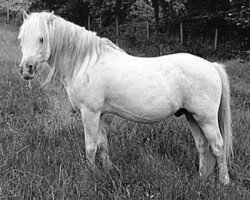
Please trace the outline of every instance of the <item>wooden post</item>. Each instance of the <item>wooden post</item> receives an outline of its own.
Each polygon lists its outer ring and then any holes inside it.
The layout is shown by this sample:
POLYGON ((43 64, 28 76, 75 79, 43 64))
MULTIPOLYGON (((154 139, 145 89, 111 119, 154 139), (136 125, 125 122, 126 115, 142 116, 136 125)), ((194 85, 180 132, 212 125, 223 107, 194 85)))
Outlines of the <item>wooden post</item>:
POLYGON ((116 17, 116 43, 118 46, 119 42, 119 26, 118 17, 116 17))
POLYGON ((159 46, 160 54, 161 57, 163 54, 163 45, 161 43, 159 46))
POLYGON ((91 23, 90 16, 91 15, 88 15, 88 30, 90 30, 91 26, 90 21, 91 23))
POLYGON ((182 46, 183 44, 183 25, 181 20, 180 25, 180 42, 182 46))
POLYGON ((218 49, 217 48, 218 36, 218 28, 215 29, 215 33, 214 46, 214 50, 218 49))
POLYGON ((28 0, 23 0, 24 8, 24 9, 27 13, 28 7, 28 0))
POLYGON ((6 18, 7 23, 11 22, 10 21, 10 12, 9 7, 7 7, 6 18))
POLYGON ((103 27, 102 26, 102 14, 100 12, 100 15, 99 28, 103 27))
POLYGON ((150 37, 149 32, 149 23, 150 22, 146 21, 146 27, 147 39, 151 38, 150 37))

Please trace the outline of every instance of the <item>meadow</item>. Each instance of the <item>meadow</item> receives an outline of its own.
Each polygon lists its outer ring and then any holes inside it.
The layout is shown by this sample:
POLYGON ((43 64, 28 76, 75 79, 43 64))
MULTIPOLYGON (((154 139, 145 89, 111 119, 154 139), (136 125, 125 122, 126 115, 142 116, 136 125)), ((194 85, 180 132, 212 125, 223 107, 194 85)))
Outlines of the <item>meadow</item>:
POLYGON ((173 117, 152 125, 134 123, 112 115, 106 116, 105 120, 107 125, 106 129, 108 133, 110 155, 115 167, 110 171, 99 170, 94 172, 88 169, 85 157, 83 127, 79 112, 71 107, 63 87, 55 81, 46 87, 40 87, 47 70, 40 73, 38 78, 31 82, 31 89, 28 83, 20 78, 17 67, 20 61, 21 54, 17 37, 19 27, 0 24, 0 199, 26 199, 46 199, 50 200, 59 199, 136 199, 174 199, 178 200, 201 199, 224 199, 237 200, 250 199, 250 62, 244 62, 238 59, 223 61, 227 68, 231 83, 231 102, 234 139, 234 157, 230 170, 231 184, 224 186, 219 184, 216 171, 205 179, 200 179, 198 175, 198 154, 192 137, 184 117, 177 118, 173 117))

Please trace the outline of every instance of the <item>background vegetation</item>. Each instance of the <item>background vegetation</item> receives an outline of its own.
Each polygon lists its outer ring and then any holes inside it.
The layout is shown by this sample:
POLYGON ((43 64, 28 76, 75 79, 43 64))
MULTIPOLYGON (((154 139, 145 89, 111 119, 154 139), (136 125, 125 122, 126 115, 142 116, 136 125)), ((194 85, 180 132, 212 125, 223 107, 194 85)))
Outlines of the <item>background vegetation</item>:
POLYGON ((0 0, 0 16, 3 10, 9 7, 11 16, 16 18, 20 25, 22 20, 21 10, 25 9, 30 12, 44 10, 53 11, 57 14, 75 23, 97 32, 98 35, 108 37, 132 54, 136 51, 136 55, 147 56, 154 56, 168 53, 183 52, 189 52, 204 57, 208 57, 212 59, 230 59, 234 58, 249 59, 250 45, 249 32, 250 34, 250 0, 148 0, 57 0, 53 1, 47 0, 0 0), (183 35, 183 39, 180 38, 180 23, 182 23, 183 35), (147 34, 147 23, 149 28, 147 34), (216 38, 216 29, 218 34, 216 38))
POLYGON ((46 0, 33 0, 30 9, 31 11, 38 10, 53 10, 58 14, 71 21, 89 28, 95 31, 102 36, 108 36, 116 42, 119 37, 119 45, 129 51, 132 48, 126 44, 133 44, 130 46, 137 46, 130 52, 133 52, 138 49, 142 49, 140 55, 143 51, 146 56, 153 56, 168 53, 172 53, 182 51, 190 52, 200 56, 207 57, 225 59, 240 57, 244 59, 249 59, 249 55, 250 41, 249 37, 250 29, 250 0, 165 0, 71 0, 67 1, 63 0, 52 1, 46 0), (184 42, 180 46, 180 21, 183 25, 183 32, 184 42), (215 29, 218 29, 218 48, 214 49, 215 29), (150 37, 146 38, 146 22, 149 22, 149 31, 150 37), (119 25, 119 35, 117 35, 115 26, 116 20, 119 25))
MULTIPOLYGON (((176 199, 180 200, 197 199, 250 199, 250 63, 245 56, 241 56, 247 49, 242 49, 232 57, 227 55, 235 51, 229 44, 233 42, 228 40, 215 51, 208 46, 209 37, 204 37, 195 43, 188 39, 182 46, 176 44, 180 41, 175 35, 160 29, 160 24, 164 23, 163 10, 159 2, 159 29, 155 28, 151 30, 152 36, 149 40, 143 39, 138 28, 145 19, 151 20, 152 26, 156 24, 154 12, 153 1, 145 1, 144 7, 135 7, 137 2, 140 6, 143 1, 122 1, 127 3, 127 7, 121 7, 124 13, 121 17, 120 28, 126 37, 120 39, 120 45, 132 54, 145 56, 158 54, 155 44, 163 44, 163 53, 186 51, 201 55, 210 60, 222 61, 227 67, 231 82, 232 110, 235 156, 230 170, 231 184, 225 187, 219 184, 216 172, 202 181, 198 175, 198 156, 193 139, 184 118, 170 118, 165 121, 152 125, 137 124, 111 115, 106 116, 107 130, 109 137, 109 144, 111 159, 116 167, 109 172, 101 170, 93 173, 87 167, 85 159, 83 128, 79 113, 71 108, 64 90, 60 84, 54 83, 45 88, 41 88, 40 84, 46 74, 46 66, 37 79, 31 83, 32 88, 28 88, 28 83, 20 79, 17 68, 21 57, 17 35, 20 27, 12 25, 6 25, 2 17, 0 20, 0 164, 0 199, 126 199, 176 199), (160 37, 161 33, 169 35, 170 41, 160 37), (133 15, 133 23, 127 24, 126 21, 133 15)), ((114 21, 116 16, 110 14, 115 11, 116 1, 103 1, 104 6, 100 13, 108 12, 111 17, 102 14, 102 23, 98 33, 105 36, 115 38, 114 21)), ((60 7, 52 8, 58 13, 70 17, 67 13, 75 5, 80 9, 83 1, 59 1, 54 1, 53 7, 60 3, 60 7)), ((188 5, 186 1, 170 1, 172 16, 167 22, 178 20, 179 15, 173 8, 184 9, 188 15, 188 5)), ((98 1, 86 1, 83 5, 88 4, 87 12, 91 13, 92 21, 98 20, 93 15, 99 13, 91 10, 89 5, 97 7, 98 1)), ((241 6, 247 1, 232 1, 229 5, 245 12, 241 6)), ((45 9, 46 1, 33 1, 41 4, 35 9, 45 9)), ((203 12, 196 16, 205 16, 207 3, 203 10, 199 7, 197 11, 203 12)), ((239 37, 240 44, 244 44, 243 37, 239 37)), ((174 32, 174 21, 171 26, 174 32)), ((221 8, 218 3, 215 8, 221 8)), ((186 13, 182 19, 187 19, 186 13)))

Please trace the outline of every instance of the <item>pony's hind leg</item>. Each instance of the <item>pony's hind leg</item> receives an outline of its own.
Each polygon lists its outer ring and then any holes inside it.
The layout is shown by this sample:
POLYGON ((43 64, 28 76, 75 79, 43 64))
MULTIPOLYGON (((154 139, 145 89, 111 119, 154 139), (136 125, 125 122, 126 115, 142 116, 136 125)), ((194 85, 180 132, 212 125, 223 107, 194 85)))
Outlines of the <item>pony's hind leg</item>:
POLYGON ((228 171, 227 160, 224 149, 224 145, 225 145, 219 128, 218 119, 219 118, 215 117, 214 118, 208 121, 205 121, 199 122, 199 124, 204 134, 208 141, 211 146, 212 151, 216 158, 219 170, 219 178, 222 183, 227 184, 230 182, 229 177, 228 171))
POLYGON ((186 114, 185 114, 191 130, 192 135, 195 141, 196 146, 199 154, 199 172, 200 176, 205 178, 208 175, 212 172, 213 172, 215 165, 216 161, 214 156, 211 151, 209 144, 206 138, 205 137, 203 132, 193 117, 192 114, 187 112, 186 114))

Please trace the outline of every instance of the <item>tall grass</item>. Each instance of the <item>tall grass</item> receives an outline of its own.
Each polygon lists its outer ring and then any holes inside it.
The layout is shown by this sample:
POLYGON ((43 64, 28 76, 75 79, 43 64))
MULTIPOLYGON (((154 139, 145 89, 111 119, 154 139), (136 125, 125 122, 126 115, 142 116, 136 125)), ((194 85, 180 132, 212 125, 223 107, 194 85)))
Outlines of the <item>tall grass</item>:
POLYGON ((51 84, 48 88, 41 88, 39 81, 31 82, 32 88, 28 88, 28 83, 20 79, 16 67, 20 60, 19 44, 16 38, 18 29, 5 25, 1 25, 0 32, 0 80, 1 84, 0 91, 0 199, 148 199, 176 199, 180 200, 189 199, 250 199, 250 85, 250 63, 241 63, 236 60, 225 62, 231 81, 234 142, 235 156, 230 171, 232 183, 225 187, 219 184, 216 173, 210 175, 206 180, 201 180, 198 175, 198 156, 193 139, 184 118, 170 118, 165 121, 152 125, 144 125, 130 122, 115 116, 110 115, 106 116, 107 130, 109 137, 109 146, 111 159, 115 165, 114 169, 110 171, 98 170, 94 172, 88 169, 85 159, 84 138, 80 114, 72 110, 64 90, 61 86, 51 84))

